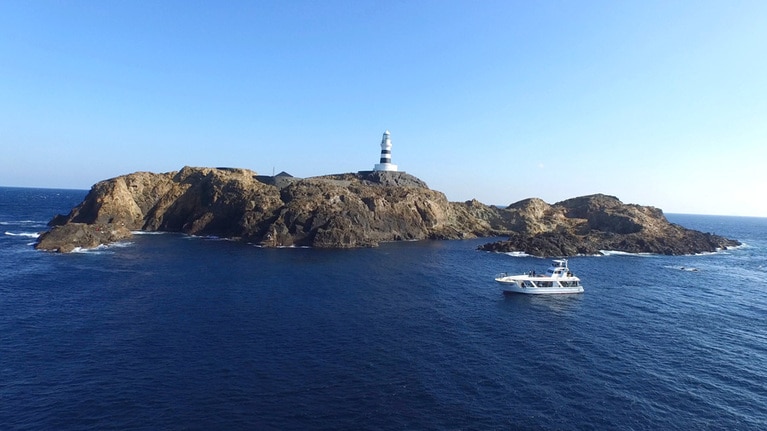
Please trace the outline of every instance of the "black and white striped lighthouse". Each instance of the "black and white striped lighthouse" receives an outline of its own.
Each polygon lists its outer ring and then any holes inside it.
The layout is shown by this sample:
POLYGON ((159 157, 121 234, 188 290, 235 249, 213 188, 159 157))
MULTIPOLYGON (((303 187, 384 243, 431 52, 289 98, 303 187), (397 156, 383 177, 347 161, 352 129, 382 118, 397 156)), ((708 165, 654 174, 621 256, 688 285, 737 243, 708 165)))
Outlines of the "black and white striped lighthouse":
POLYGON ((381 143, 381 148, 380 163, 374 165, 374 171, 397 171, 398 169, 397 165, 391 163, 391 148, 392 146, 391 142, 390 133, 388 130, 384 132, 381 143))

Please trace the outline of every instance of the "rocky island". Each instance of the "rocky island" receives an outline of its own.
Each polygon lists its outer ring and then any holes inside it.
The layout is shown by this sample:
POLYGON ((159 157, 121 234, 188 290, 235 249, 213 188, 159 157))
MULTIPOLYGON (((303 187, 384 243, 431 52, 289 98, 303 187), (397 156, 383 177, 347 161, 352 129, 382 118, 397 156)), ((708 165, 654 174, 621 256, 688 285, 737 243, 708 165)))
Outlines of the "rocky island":
POLYGON ((53 228, 39 237, 35 248, 68 253, 77 247, 87 248, 128 238, 132 231, 160 231, 233 238, 267 247, 304 246, 323 248, 371 247, 386 241, 436 239, 453 239, 508 236, 508 240, 485 245, 482 249, 492 251, 519 251, 538 256, 562 256, 597 253, 601 250, 671 254, 684 254, 710 251, 740 245, 737 241, 691 230, 669 223, 658 208, 622 204, 617 198, 601 195, 581 197, 550 205, 538 199, 527 199, 504 208, 482 204, 477 201, 449 202, 443 193, 432 190, 421 180, 402 171, 373 171, 332 175, 301 179, 282 174, 275 177, 260 176, 247 169, 186 167, 177 172, 161 173, 138 172, 102 181, 94 185, 84 200, 67 215, 58 215, 49 223, 53 228))
POLYGON ((507 240, 482 245, 481 250, 504 252, 519 251, 536 256, 564 256, 601 254, 602 251, 618 251, 632 253, 646 253, 670 255, 678 255, 711 252, 741 245, 739 241, 693 230, 668 222, 661 210, 655 207, 621 203, 616 197, 600 194, 569 199, 552 205, 535 198, 527 199, 511 205, 502 211, 510 216, 512 232, 507 240))

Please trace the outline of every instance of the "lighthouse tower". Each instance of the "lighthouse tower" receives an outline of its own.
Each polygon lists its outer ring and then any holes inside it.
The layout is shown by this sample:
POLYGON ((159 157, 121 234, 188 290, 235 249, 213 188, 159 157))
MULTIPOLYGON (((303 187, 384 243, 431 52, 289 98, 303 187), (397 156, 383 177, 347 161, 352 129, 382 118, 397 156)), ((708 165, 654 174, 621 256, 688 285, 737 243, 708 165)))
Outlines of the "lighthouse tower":
POLYGON ((391 148, 392 146, 390 137, 390 133, 387 129, 383 135, 381 145, 381 150, 380 163, 374 165, 374 171, 397 171, 398 169, 397 165, 391 163, 391 148))

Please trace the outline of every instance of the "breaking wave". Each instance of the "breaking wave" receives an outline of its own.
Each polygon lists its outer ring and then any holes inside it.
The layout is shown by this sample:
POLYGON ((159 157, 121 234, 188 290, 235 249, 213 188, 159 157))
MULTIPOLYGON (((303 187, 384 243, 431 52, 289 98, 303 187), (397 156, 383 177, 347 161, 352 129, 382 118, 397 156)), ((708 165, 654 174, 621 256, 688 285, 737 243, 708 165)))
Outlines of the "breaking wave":
POLYGON ((6 231, 4 235, 15 237, 36 238, 38 238, 40 234, 35 232, 29 232, 15 233, 6 231))
POLYGON ((531 257, 532 255, 526 253, 521 251, 514 251, 510 252, 504 252, 503 254, 514 257, 531 257))
POLYGON ((657 254, 649 253, 633 253, 621 251, 613 250, 600 250, 601 255, 606 256, 630 256, 647 257, 658 256, 657 254))
POLYGON ((115 252, 111 249, 131 247, 135 243, 128 241, 121 241, 113 243, 109 244, 101 244, 96 247, 92 248, 75 247, 70 253, 87 254, 110 254, 115 252))

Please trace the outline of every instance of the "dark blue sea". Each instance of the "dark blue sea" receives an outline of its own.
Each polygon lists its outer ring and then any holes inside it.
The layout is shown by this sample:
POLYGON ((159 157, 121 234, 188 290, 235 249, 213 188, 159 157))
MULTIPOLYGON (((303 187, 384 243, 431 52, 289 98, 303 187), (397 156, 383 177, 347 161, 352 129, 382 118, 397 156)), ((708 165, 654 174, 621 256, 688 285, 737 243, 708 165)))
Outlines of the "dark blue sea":
POLYGON ((53 215, 67 212, 84 198, 86 191, 0 188, 0 430, 23 430, 491 430, 766 430, 767 418, 767 218, 667 215, 671 222, 744 241, 743 247, 718 253, 677 257, 615 254, 570 259, 570 268, 584 281, 585 294, 549 296, 504 295, 492 279, 496 273, 546 269, 548 260, 476 251, 487 240, 403 242, 356 250, 265 249, 238 242, 173 234, 137 235, 129 242, 90 251, 63 255, 35 251, 31 245, 53 215))

